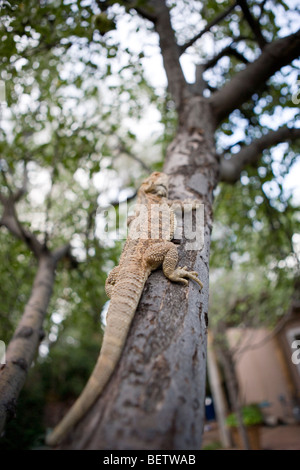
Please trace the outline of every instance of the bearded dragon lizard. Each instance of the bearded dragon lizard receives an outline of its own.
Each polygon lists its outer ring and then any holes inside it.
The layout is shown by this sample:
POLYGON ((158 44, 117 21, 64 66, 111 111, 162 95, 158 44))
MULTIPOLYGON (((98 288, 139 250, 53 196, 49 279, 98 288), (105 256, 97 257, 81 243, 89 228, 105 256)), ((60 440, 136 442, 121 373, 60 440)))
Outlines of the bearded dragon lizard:
POLYGON ((105 288, 110 301, 107 317, 107 322, 101 350, 97 363, 81 395, 63 419, 46 439, 47 445, 57 445, 62 439, 85 414, 94 403, 110 379, 119 360, 136 310, 147 279, 152 271, 162 265, 163 272, 166 278, 174 282, 188 283, 186 277, 193 280, 203 287, 196 272, 187 270, 187 267, 176 267, 178 260, 177 246, 171 242, 175 229, 175 213, 169 206, 173 201, 168 201, 168 176, 163 173, 155 172, 143 182, 138 191, 138 201, 136 213, 129 225, 129 233, 118 265, 110 273, 106 281, 105 288))

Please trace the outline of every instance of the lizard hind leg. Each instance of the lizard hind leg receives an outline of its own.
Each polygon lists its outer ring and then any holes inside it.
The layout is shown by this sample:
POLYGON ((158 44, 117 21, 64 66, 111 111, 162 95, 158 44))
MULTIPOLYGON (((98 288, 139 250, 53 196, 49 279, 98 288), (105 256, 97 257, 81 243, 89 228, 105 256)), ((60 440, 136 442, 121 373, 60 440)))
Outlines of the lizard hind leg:
POLYGON ((174 282, 180 282, 186 285, 188 284, 187 278, 192 280, 200 286, 200 291, 203 287, 203 283, 198 279, 198 273, 194 271, 188 271, 187 267, 176 267, 178 260, 178 252, 176 246, 172 244, 173 246, 169 249, 164 258, 163 265, 163 272, 167 278, 174 282))
POLYGON ((188 272, 187 267, 180 268, 182 267, 177 267, 174 271, 169 279, 175 282, 181 282, 188 285, 188 281, 184 278, 186 278, 190 279, 194 281, 200 286, 200 290, 202 290, 203 286, 203 284, 198 277, 198 273, 195 271, 189 271, 188 272))
POLYGON ((164 241, 160 243, 154 244, 147 249, 144 254, 144 260, 149 267, 153 270, 160 266, 162 264, 164 275, 170 280, 174 282, 180 282, 186 285, 188 284, 188 280, 186 278, 190 279, 198 283, 201 289, 203 288, 203 284, 198 278, 198 273, 194 271, 188 271, 186 267, 181 268, 176 266, 178 262, 178 254, 177 247, 171 242, 164 241))

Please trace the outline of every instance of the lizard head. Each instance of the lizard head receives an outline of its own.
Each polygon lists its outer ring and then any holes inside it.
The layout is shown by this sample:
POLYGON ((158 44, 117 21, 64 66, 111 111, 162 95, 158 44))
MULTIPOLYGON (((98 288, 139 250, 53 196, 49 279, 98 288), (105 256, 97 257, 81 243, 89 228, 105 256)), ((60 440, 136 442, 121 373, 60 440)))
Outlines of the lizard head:
POLYGON ((145 180, 143 182, 140 188, 140 191, 147 194, 153 194, 154 196, 163 197, 167 197, 168 193, 168 176, 164 173, 158 172, 154 172, 145 180))

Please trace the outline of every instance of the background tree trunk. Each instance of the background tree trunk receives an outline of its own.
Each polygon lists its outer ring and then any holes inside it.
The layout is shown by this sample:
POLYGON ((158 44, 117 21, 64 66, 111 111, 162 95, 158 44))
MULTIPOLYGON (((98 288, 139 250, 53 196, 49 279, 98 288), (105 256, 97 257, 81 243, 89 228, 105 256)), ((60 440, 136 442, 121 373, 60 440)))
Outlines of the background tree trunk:
MULTIPOLYGON (((226 382, 228 388, 229 398, 232 410, 236 415, 238 426, 238 431, 240 435, 243 446, 245 450, 251 450, 251 449, 246 428, 243 422, 242 405, 239 394, 238 380, 237 380, 233 358, 228 346, 218 344, 219 358, 222 365, 223 365, 226 382)), ((223 336, 227 333, 224 331, 223 336)))
POLYGON ((30 298, 26 304, 25 309, 15 333, 7 348, 6 355, 6 363, 0 371, 0 435, 4 428, 6 421, 14 416, 17 400, 20 392, 24 384, 27 374, 35 355, 39 344, 43 336, 43 323, 51 296, 55 277, 55 262, 52 256, 45 254, 38 259, 38 269, 35 278, 30 298))
POLYGON ((221 375, 219 370, 218 363, 215 350, 213 343, 213 339, 212 335, 210 331, 208 331, 207 367, 210 387, 212 393, 218 424, 220 437, 223 448, 229 448, 231 445, 231 439, 229 430, 226 424, 226 416, 228 412, 227 407, 226 401, 221 381, 221 375))
POLYGON ((201 295, 197 286, 191 282, 188 288, 168 281, 160 270, 151 275, 146 285, 120 362, 111 380, 102 395, 60 448, 78 449, 200 449, 204 417, 204 406, 206 375, 206 344, 208 301, 208 267, 212 213, 213 191, 217 182, 219 166, 214 147, 214 120, 208 104, 199 97, 188 100, 179 115, 179 127, 176 137, 168 149, 164 171, 170 175, 170 199, 199 198, 205 205, 204 248, 200 251, 185 251, 185 240, 179 246, 179 264, 197 271, 204 286, 201 295))

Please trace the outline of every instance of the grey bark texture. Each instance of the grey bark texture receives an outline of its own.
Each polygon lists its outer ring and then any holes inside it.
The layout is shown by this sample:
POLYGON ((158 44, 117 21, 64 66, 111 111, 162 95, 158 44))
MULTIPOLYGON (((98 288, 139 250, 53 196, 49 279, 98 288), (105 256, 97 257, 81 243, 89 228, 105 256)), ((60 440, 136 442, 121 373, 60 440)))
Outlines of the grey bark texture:
POLYGON ((23 314, 14 335, 7 348, 6 355, 6 364, 1 367, 0 374, 0 434, 3 432, 6 422, 15 415, 16 405, 19 394, 24 384, 29 369, 35 356, 38 346, 43 336, 43 323, 52 292, 55 275, 55 264, 51 256, 46 254, 41 256, 38 262, 38 268, 30 297, 27 303, 23 314))
POLYGON ((208 331, 207 365, 207 369, 210 387, 211 390, 218 423, 220 439, 223 447, 227 448, 231 447, 231 440, 230 431, 226 424, 226 417, 228 413, 227 404, 222 385, 222 381, 218 363, 217 358, 216 352, 213 343, 213 339, 212 335, 210 331, 208 331))
MULTIPOLYGON (((232 410, 236 415, 238 427, 238 431, 240 435, 243 445, 244 450, 251 450, 247 430, 243 422, 242 405, 241 399, 239 393, 238 379, 237 378, 233 358, 228 346, 219 342, 217 347, 219 355, 219 360, 223 366, 226 382, 228 388, 229 398, 232 410)), ((223 329, 223 335, 225 338, 225 332, 223 329)))

